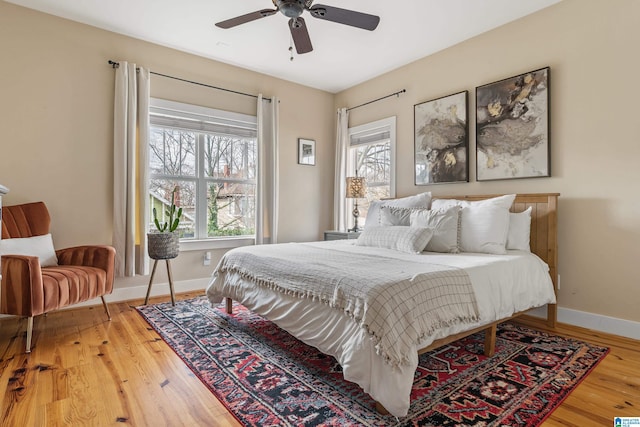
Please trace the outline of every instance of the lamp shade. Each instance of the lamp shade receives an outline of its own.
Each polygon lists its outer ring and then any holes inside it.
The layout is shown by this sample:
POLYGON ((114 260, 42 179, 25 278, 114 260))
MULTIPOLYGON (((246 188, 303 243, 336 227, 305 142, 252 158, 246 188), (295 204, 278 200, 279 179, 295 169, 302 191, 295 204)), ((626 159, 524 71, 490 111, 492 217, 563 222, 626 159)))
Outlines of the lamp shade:
POLYGON ((362 177, 346 177, 346 198, 365 198, 365 179, 362 177))

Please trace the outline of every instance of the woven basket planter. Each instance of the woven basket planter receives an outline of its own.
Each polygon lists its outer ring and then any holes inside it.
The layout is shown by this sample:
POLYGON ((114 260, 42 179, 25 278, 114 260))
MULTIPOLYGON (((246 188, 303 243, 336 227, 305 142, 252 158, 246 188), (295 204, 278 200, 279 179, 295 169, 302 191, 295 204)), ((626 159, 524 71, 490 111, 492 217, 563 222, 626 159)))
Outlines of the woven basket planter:
POLYGON ((155 260, 170 259, 176 258, 179 253, 179 234, 175 232, 157 232, 153 233, 148 233, 148 254, 150 258, 155 260))

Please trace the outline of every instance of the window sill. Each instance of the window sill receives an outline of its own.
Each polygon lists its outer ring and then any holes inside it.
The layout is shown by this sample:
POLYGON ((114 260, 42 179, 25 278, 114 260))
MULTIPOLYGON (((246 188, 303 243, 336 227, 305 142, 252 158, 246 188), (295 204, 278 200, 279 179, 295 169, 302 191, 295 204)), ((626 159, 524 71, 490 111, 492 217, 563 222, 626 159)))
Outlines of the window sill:
POLYGON ((243 236, 241 237, 232 237, 216 239, 190 240, 180 240, 180 251, 183 252, 216 249, 229 249, 244 246, 255 245, 255 236, 243 236))

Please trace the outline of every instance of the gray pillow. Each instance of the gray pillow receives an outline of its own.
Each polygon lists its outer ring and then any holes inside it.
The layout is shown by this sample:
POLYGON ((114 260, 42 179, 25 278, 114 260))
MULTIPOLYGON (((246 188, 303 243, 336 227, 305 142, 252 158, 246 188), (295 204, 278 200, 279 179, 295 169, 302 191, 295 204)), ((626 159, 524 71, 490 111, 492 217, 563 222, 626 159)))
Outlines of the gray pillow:
POLYGON ((387 206, 381 206, 379 213, 379 220, 380 226, 411 226, 410 217, 412 212, 420 210, 428 210, 424 208, 411 208, 387 206))
POLYGON ((433 235, 426 247, 425 251, 449 253, 457 253, 460 251, 459 246, 459 235, 460 223, 459 214, 461 206, 453 206, 449 208, 441 210, 413 210, 410 215, 410 225, 413 227, 426 227, 433 230, 433 235))
POLYGON ((365 229, 374 226, 380 226, 380 208, 383 206, 389 206, 409 208, 419 207, 422 208, 430 208, 431 202, 431 192, 424 192, 417 195, 395 199, 379 200, 373 201, 370 203, 364 227, 365 229))

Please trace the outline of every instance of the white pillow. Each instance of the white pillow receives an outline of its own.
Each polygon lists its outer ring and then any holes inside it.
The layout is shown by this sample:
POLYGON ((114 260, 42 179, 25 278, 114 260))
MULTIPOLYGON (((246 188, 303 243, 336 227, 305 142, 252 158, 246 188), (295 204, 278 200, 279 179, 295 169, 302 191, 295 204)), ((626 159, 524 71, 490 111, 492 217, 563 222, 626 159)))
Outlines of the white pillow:
POLYGON ((531 217, 532 207, 528 207, 525 211, 517 213, 510 213, 509 227, 506 246, 507 249, 520 250, 530 252, 530 239, 531 217))
POLYGON ((404 226, 393 226, 387 227, 377 226, 373 226, 366 229, 361 233, 356 242, 357 246, 366 246, 391 249, 403 252, 412 253, 420 253, 424 250, 432 236, 432 230, 428 228, 404 226))
POLYGON ((411 211, 410 218, 410 225, 413 227, 425 227, 433 230, 433 235, 425 249, 427 251, 449 253, 459 253, 459 230, 460 226, 459 217, 459 212, 461 208, 458 206, 454 206, 444 210, 429 210, 415 209, 411 211))
POLYGON ((509 194, 488 199, 475 201, 452 199, 434 199, 431 204, 431 209, 445 209, 454 206, 468 207, 473 205, 478 206, 482 206, 495 205, 509 210, 516 196, 515 194, 509 194))
POLYGON ((370 203, 364 227, 365 229, 372 226, 380 226, 380 206, 389 206, 409 208, 430 208, 431 204, 431 192, 425 192, 420 194, 397 199, 373 201, 370 203))
POLYGON ((478 205, 464 206, 460 212, 460 250, 463 252, 470 252, 496 254, 506 254, 506 244, 509 226, 510 212, 506 209, 497 205, 489 205, 484 206, 478 205))
POLYGON ((36 256, 39 258, 41 267, 53 266, 58 265, 57 257, 54 248, 51 233, 45 235, 35 236, 27 238, 13 238, 0 240, 0 255, 19 255, 36 256))

